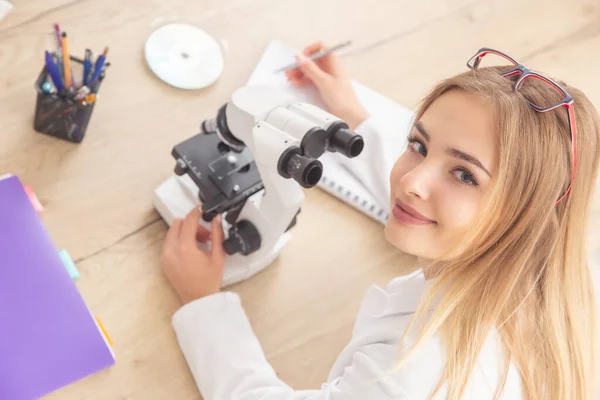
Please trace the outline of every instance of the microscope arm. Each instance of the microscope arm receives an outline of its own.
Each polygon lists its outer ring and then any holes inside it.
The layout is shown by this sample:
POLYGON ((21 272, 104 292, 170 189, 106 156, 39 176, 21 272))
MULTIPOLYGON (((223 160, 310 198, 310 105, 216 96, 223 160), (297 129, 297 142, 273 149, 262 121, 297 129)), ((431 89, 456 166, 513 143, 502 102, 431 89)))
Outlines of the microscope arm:
POLYGON ((286 179, 279 174, 278 169, 282 153, 291 146, 299 144, 298 140, 264 121, 255 125, 252 129, 252 148, 252 152, 264 186, 264 191, 259 193, 260 197, 257 201, 246 201, 238 217, 238 221, 250 221, 256 228, 260 237, 260 248, 252 255, 258 258, 269 253, 281 237, 293 223, 304 199, 304 193, 297 182, 291 179, 286 179))

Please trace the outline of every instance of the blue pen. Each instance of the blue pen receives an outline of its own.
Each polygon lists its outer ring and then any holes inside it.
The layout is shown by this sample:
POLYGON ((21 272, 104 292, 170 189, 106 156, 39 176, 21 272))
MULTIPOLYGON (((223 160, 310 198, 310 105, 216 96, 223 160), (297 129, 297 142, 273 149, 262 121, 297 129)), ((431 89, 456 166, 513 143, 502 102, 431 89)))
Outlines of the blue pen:
POLYGON ((87 86, 90 73, 91 69, 91 61, 92 53, 90 49, 86 49, 85 52, 84 62, 83 81, 83 86, 87 86))
POLYGON ((58 92, 64 90, 64 85, 58 69, 51 54, 47 51, 45 51, 45 60, 46 68, 53 81, 56 88, 58 92))
POLYGON ((107 51, 108 53, 108 47, 106 47, 101 55, 99 55, 94 67, 94 71, 92 77, 90 81, 90 85, 94 84, 95 82, 99 77, 102 71, 105 62, 107 51))
POLYGON ((62 80, 64 75, 64 71, 62 59, 62 51, 59 47, 59 49, 56 53, 56 66, 62 80))

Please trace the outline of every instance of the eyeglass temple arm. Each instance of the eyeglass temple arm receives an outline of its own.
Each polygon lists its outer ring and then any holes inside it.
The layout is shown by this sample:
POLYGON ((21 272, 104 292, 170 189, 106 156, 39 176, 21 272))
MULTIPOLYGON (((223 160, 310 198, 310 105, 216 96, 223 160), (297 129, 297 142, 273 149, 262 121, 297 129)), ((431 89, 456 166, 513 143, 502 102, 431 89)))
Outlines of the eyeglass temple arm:
POLYGON ((577 131, 575 117, 574 109, 572 105, 566 105, 569 117, 568 121, 571 134, 572 158, 572 167, 570 183, 568 188, 563 195, 556 203, 557 206, 560 203, 570 194, 575 177, 576 173, 577 163, 577 131))

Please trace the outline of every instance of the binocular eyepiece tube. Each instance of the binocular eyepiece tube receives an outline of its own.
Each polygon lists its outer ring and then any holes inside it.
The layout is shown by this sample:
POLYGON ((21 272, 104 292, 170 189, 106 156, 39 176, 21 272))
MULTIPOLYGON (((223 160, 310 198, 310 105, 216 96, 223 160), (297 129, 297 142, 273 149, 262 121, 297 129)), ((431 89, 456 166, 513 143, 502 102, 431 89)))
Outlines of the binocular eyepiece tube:
POLYGON ((323 164, 317 159, 302 155, 300 147, 289 147, 281 156, 278 163, 278 171, 281 176, 285 178, 292 178, 302 186, 306 188, 312 188, 320 181, 323 171, 323 164))
POLYGON ((359 155, 362 151, 364 147, 364 141, 362 137, 348 129, 340 127, 333 132, 330 136, 327 150, 333 152, 338 152, 349 158, 353 158, 359 155))
MULTIPOLYGON (((291 143, 281 147, 277 139, 273 142, 267 137, 255 138, 270 149, 272 160, 261 160, 268 163, 276 163, 278 172, 283 178, 293 179, 306 188, 311 188, 319 182, 323 173, 323 164, 317 159, 326 151, 339 153, 351 159, 361 154, 364 148, 364 141, 362 136, 350 130, 347 123, 324 111, 311 105, 298 103, 293 105, 288 109, 280 108, 273 111, 266 120, 276 129, 280 130, 300 141, 298 145, 291 143)), ((201 128, 202 132, 209 133, 216 132, 220 139, 234 151, 241 152, 246 145, 231 132, 228 125, 226 111, 227 103, 219 109, 216 117, 204 121, 201 128)))

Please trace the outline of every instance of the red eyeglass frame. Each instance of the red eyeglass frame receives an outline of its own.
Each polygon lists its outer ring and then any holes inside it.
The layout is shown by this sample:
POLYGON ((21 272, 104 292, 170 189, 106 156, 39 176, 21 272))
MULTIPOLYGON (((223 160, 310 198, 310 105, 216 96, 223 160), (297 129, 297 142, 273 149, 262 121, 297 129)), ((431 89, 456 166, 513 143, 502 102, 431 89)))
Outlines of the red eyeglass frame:
POLYGON ((474 56, 469 59, 467 66, 471 69, 476 70, 481 62, 482 58, 488 54, 494 54, 504 58, 511 62, 515 67, 501 74, 504 78, 520 73, 521 75, 513 85, 514 90, 518 91, 525 78, 530 77, 536 78, 549 84, 557 90, 560 94, 564 96, 564 99, 548 107, 540 107, 526 99, 529 104, 538 112, 545 112, 553 110, 559 107, 563 107, 567 108, 569 126, 571 135, 572 153, 572 168, 571 181, 567 190, 556 203, 557 205, 564 200, 571 190, 575 175, 577 164, 577 133, 574 110, 574 101, 572 97, 563 87, 553 80, 541 74, 526 67, 511 57, 499 51, 488 48, 481 48, 474 56))

